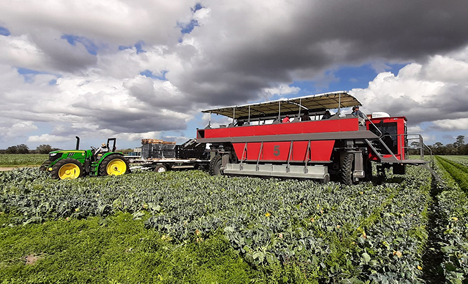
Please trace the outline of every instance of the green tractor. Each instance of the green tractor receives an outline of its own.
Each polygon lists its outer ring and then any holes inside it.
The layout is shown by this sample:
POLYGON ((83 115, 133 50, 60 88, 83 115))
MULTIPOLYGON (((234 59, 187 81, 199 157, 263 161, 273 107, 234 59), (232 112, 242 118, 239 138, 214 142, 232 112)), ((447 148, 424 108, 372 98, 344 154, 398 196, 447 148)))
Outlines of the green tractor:
POLYGON ((76 150, 65 150, 53 151, 49 153, 49 159, 42 164, 40 169, 51 173, 53 178, 60 179, 75 179, 84 176, 95 176, 118 175, 122 175, 130 172, 129 163, 122 153, 115 151, 116 138, 109 138, 106 145, 104 142, 100 148, 96 148, 91 146, 91 150, 79 150, 80 137, 76 136, 76 150), (112 141, 112 147, 109 146, 112 141))

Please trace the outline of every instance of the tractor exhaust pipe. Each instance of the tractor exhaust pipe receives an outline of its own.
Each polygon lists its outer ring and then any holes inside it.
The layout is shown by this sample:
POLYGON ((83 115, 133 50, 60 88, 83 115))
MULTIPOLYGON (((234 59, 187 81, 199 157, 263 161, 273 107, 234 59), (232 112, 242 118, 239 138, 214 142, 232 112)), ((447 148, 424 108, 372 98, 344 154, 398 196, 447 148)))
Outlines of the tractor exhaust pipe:
POLYGON ((80 139, 77 135, 76 137, 77 141, 76 142, 76 150, 79 150, 80 139))

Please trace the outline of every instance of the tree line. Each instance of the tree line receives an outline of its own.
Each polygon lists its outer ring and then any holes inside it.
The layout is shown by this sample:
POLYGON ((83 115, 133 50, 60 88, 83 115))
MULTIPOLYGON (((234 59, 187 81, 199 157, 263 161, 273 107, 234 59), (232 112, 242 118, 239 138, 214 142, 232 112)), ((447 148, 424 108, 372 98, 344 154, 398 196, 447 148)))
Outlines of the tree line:
POLYGON ((449 143, 445 145, 440 142, 437 142, 432 145, 428 145, 428 146, 431 150, 433 155, 468 155, 468 145, 464 142, 465 136, 461 135, 458 135, 454 143, 449 143))
POLYGON ((47 154, 52 151, 59 150, 58 148, 52 148, 50 145, 46 144, 40 145, 34 150, 30 150, 28 146, 25 144, 19 144, 21 145, 11 146, 6 149, 0 149, 0 154, 47 154))
MULTIPOLYGON (((61 150, 58 148, 54 148, 51 146, 47 144, 40 145, 34 150, 30 150, 28 146, 25 144, 19 144, 21 145, 11 146, 6 149, 0 149, 0 154, 47 154, 52 151, 61 150)), ((121 152, 125 154, 129 153, 133 151, 133 149, 127 148, 129 149, 117 150, 117 152, 121 152)))

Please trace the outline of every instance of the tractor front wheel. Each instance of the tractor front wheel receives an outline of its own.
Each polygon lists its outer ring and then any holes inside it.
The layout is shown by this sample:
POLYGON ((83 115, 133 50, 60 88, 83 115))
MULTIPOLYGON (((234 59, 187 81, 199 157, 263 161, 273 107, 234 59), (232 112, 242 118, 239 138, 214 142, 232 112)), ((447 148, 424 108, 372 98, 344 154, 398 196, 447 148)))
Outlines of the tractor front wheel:
POLYGON ((43 162, 39 169, 41 170, 39 171, 47 171, 51 164, 50 160, 47 160, 43 162))
POLYGON ((128 173, 130 173, 130 168, 127 159, 120 155, 116 154, 112 154, 103 159, 99 167, 99 176, 116 175, 122 175, 128 173))
POLYGON ((74 179, 78 178, 82 176, 84 172, 82 164, 78 161, 70 158, 66 158, 68 159, 61 160, 56 163, 53 167, 51 173, 53 178, 58 179, 74 179))

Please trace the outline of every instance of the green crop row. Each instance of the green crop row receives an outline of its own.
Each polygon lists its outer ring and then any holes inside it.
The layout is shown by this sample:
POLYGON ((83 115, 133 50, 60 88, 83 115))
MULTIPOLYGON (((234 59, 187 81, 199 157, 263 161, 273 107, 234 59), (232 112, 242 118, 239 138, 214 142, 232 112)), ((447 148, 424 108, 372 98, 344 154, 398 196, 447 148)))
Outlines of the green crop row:
POLYGON ((437 195, 439 219, 438 234, 440 240, 441 252, 443 256, 442 266, 446 280, 451 283, 461 283, 468 280, 468 199, 466 193, 466 178, 468 178, 466 164, 459 163, 467 159, 462 157, 443 156, 443 158, 437 155, 436 160, 435 168, 445 182, 439 186, 442 191, 437 195))
POLYGON ((36 223, 51 219, 72 218, 85 218, 89 216, 108 216, 120 211, 132 213, 136 219, 147 211, 152 215, 144 225, 149 229, 156 229, 168 241, 181 244, 192 241, 202 242, 217 232, 223 232, 232 246, 253 266, 268 271, 276 266, 296 267, 304 279, 323 283, 373 281, 380 283, 420 283, 423 268, 422 256, 427 237, 426 227, 427 223, 426 211, 431 201, 429 194, 430 184, 429 172, 418 168, 409 168, 407 177, 397 176, 380 186, 368 183, 352 186, 343 186, 335 183, 321 184, 309 181, 245 178, 212 177, 200 171, 182 172, 170 172, 162 174, 143 172, 116 177, 86 178, 75 180, 52 180, 45 174, 36 169, 26 169, 0 173, 0 211, 16 217, 10 220, 11 225, 36 223))
POLYGON ((48 155, 46 154, 0 154, 0 166, 26 166, 41 165, 44 161, 48 159, 48 155))
POLYGON ((445 171, 447 171, 458 184, 458 185, 462 190, 467 191, 468 189, 468 167, 465 166, 456 162, 437 156, 436 158, 441 166, 443 167, 445 171))
MULTIPOLYGON (((442 156, 444 159, 452 161, 465 166, 468 166, 468 156, 459 156, 461 155, 456 156, 450 155, 446 155, 448 156, 442 156)), ((440 155, 439 157, 441 157, 440 155)))
POLYGON ((446 280, 451 283, 465 283, 468 279, 468 200, 466 192, 466 166, 454 162, 456 160, 461 162, 461 158, 455 159, 445 156, 443 158, 437 155, 436 160, 435 168, 442 178, 445 184, 439 185, 441 192, 437 195, 438 205, 438 212, 440 217, 438 221, 438 235, 440 240, 441 252, 443 256, 442 266, 446 280))

